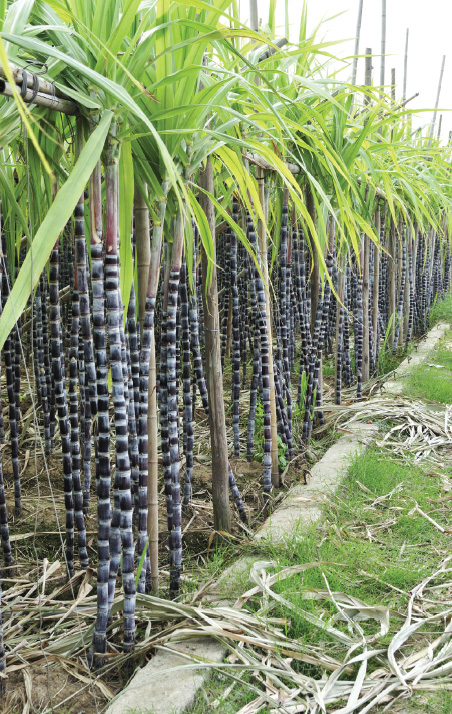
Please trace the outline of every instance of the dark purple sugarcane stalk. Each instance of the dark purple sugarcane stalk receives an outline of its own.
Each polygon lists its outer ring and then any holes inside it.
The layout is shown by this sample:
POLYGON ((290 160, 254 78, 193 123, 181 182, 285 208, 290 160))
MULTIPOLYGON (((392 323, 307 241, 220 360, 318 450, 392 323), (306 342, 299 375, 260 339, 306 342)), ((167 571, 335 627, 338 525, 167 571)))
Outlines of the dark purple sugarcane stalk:
MULTIPOLYGON (((128 429, 124 384, 123 361, 123 350, 121 339, 122 308, 119 287, 119 255, 118 248, 119 226, 118 203, 119 178, 118 173, 118 148, 114 138, 109 145, 106 172, 106 231, 105 264, 105 292, 110 353, 110 360, 116 441, 116 467, 115 482, 120 512, 120 541, 122 548, 122 577, 124 596, 124 648, 126 652, 133 649, 135 634, 135 612, 136 598, 134 574, 135 553, 132 526, 133 512, 131 490, 131 472, 129 456, 128 429)), ((113 552, 114 538, 112 517, 110 537, 110 583, 115 581, 117 572, 116 567, 120 563, 113 560, 113 552)), ((112 134, 115 135, 116 127, 112 125, 112 134)))
MULTIPOLYGON (((272 487, 271 470, 272 472, 272 453, 271 417, 270 396, 269 363, 269 347, 267 325, 266 304, 264 284, 257 266, 254 262, 252 268, 254 271, 254 282, 256 297, 256 305, 257 323, 259 327, 260 335, 260 349, 262 369, 262 401, 264 413, 264 442, 263 455, 264 467, 263 480, 264 502, 268 502, 272 487)), ((257 238, 254 226, 250 216, 248 214, 247 229, 247 233, 251 248, 255 251, 256 258, 258 258, 257 238)))
MULTIPOLYGON (((251 312, 253 328, 253 371, 250 388, 250 402, 248 419, 247 438, 247 460, 252 461, 254 452, 255 422, 257 400, 257 391, 260 374, 260 352, 259 348, 260 328, 258 321, 257 296, 255 272, 255 267, 252 256, 249 256, 248 262, 249 266, 250 313, 251 312)), ((248 240, 256 242, 256 235, 253 223, 247 211, 247 224, 248 240), (251 230, 251 236, 248 234, 251 230)))
POLYGON ((50 452, 53 448, 53 443, 55 431, 55 419, 56 415, 55 402, 55 390, 52 376, 50 350, 50 340, 48 318, 48 312, 47 307, 49 299, 49 290, 48 281, 44 278, 41 284, 42 331, 44 352, 44 367, 47 386, 47 391, 49 406, 50 438, 50 452))
POLYGON ((288 269, 289 254, 288 235, 288 202, 289 194, 288 189, 284 189, 282 213, 281 239, 280 244, 280 301, 281 323, 280 329, 282 348, 282 371, 285 397, 287 404, 287 421, 288 425, 287 438, 288 455, 289 459, 293 459, 292 408, 291 383, 289 349, 289 333, 290 319, 289 312, 290 302, 288 302, 289 284, 289 279, 290 273, 288 269))
MULTIPOLYGON (((74 274, 74 283, 72 293, 72 306, 71 329, 69 345, 69 409, 70 439, 72 466, 72 478, 74 483, 81 484, 81 463, 78 406, 78 385, 77 372, 79 337, 79 319, 80 313, 78 289, 78 272, 77 265, 74 274)), ((81 506, 77 501, 77 507, 81 506)))
POLYGON ((341 395, 342 373, 342 365, 343 343, 343 333, 344 313, 344 309, 342 305, 339 306, 338 330, 337 335, 338 335, 336 349, 337 349, 336 366, 336 379, 335 402, 337 405, 341 405, 341 395))
POLYGON ((78 539, 80 560, 83 567, 87 567, 86 534, 82 509, 82 501, 81 484, 73 482, 72 461, 68 409, 61 354, 61 324, 59 294, 59 239, 51 252, 50 263, 49 286, 49 310, 50 344, 52 360, 52 371, 55 388, 55 397, 62 445, 65 507, 66 511, 66 563, 69 577, 72 577, 74 570, 74 514, 78 529, 78 539))
MULTIPOLYGON (((7 568, 11 567, 13 563, 10 540, 5 492, 3 472, 2 455, 0 451, 0 532, 2 548, 4 559, 4 564, 7 568)), ((2 311, 1 291, 2 289, 2 262, 0 259, 0 316, 2 311)), ((0 621, 0 673, 1 671, 1 650, 2 646, 1 637, 1 618, 0 621)), ((0 599, 1 597, 1 582, 0 584, 0 599)), ((1 202, 0 204, 0 214, 1 212, 1 202)), ((0 370, 1 368, 1 358, 0 360, 0 370)), ((1 685, 1 678, 0 680, 0 687, 1 685)))
MULTIPOLYGON (((328 319, 331 290, 330 282, 325 279, 325 284, 323 294, 323 300, 319 294, 319 301, 317 305, 317 311, 314 329, 314 335, 312 343, 309 374, 305 398, 305 410, 303 426, 303 441, 307 444, 309 443, 311 434, 313 417, 312 410, 318 387, 320 369, 328 319)), ((326 263, 328 273, 331 279, 333 261, 333 257, 331 253, 328 253, 326 263)))
MULTIPOLYGON (((18 517, 21 513, 21 489, 19 464, 18 431, 16 406, 14 390, 14 380, 13 365, 11 349, 13 343, 12 332, 5 342, 4 349, 5 368, 6 374, 7 391, 9 406, 9 417, 12 465, 14 482, 15 514, 18 517)), ((6 281, 5 288, 9 287, 6 281)))
POLYGON ((139 451, 137 425, 139 417, 139 352, 138 337, 139 333, 136 318, 136 306, 134 282, 132 281, 130 296, 127 315, 127 325, 126 348, 128 363, 128 388, 130 399, 128 414, 129 442, 129 455, 131 467, 131 476, 134 507, 134 517, 138 512, 139 464, 139 451))
POLYGON ((184 219, 179 209, 174 222, 174 228, 170 267, 168 279, 167 300, 167 327, 166 332, 167 354, 167 382, 168 404, 168 435, 170 455, 171 473, 172 515, 171 550, 172 550, 170 580, 170 592, 173 597, 177 595, 180 585, 182 551, 180 476, 178 397, 176 363, 176 322, 179 288, 180 272, 182 260, 184 237, 184 219))
MULTIPOLYGON (((230 267, 231 277, 230 284, 231 288, 232 310, 232 397, 233 404, 232 413, 232 420, 234 443, 234 457, 240 457, 240 439, 239 426, 240 404, 239 405, 240 396, 240 318, 239 295, 237 283, 237 237, 235 231, 230 231, 230 267)), ((234 198, 232 204, 232 218, 238 224, 238 203, 234 198)))
MULTIPOLYGON (((16 410, 16 417, 17 427, 19 431, 21 418, 20 399, 21 375, 20 371, 21 359, 21 340, 20 331, 21 321, 20 317, 16 324, 16 328, 12 333, 14 337, 13 341, 14 345, 14 391, 16 410)), ((15 271, 18 275, 18 266, 15 271)))
MULTIPOLYGON (((247 340, 249 332, 248 309, 248 287, 246 274, 247 270, 242 270, 241 275, 238 279, 239 307, 240 323, 241 323, 240 334, 240 358, 242 366, 242 381, 241 383, 242 389, 245 389, 247 372, 247 340)), ((238 255, 242 267, 246 259, 244 246, 240 243, 238 255)))
POLYGON ((191 496, 191 485, 193 470, 193 447, 194 443, 193 420, 191 389, 190 348, 189 311, 187 276, 187 267, 185 261, 181 267, 180 280, 181 326, 182 328, 182 360, 183 368, 182 372, 183 382, 183 417, 184 451, 186 464, 185 471, 184 487, 183 508, 187 508, 190 502, 191 496))
POLYGON ((169 444, 168 421, 168 396, 167 373, 167 293, 169 278, 169 272, 170 260, 168 254, 171 248, 171 244, 165 243, 165 267, 164 288, 161 321, 160 350, 160 384, 159 388, 160 408, 160 419, 162 462, 164 473, 164 490, 165 494, 170 553, 170 563, 171 565, 172 549, 171 545, 173 516, 172 499, 171 476, 171 465, 169 444))
POLYGON ((246 524, 248 521, 245 508, 238 488, 237 486, 232 468, 228 461, 228 470, 229 484, 233 498, 240 516, 241 520, 246 524))
POLYGON ((199 342, 201 350, 204 350, 205 346, 205 337, 204 328, 205 324, 204 315, 204 306, 202 298, 202 294, 203 272, 202 263, 199 261, 197 275, 196 291, 196 295, 198 303, 198 311, 199 319, 198 323, 199 333, 199 342))
POLYGON ((176 383, 177 391, 179 392, 180 383, 181 361, 180 357, 181 329, 181 316, 180 299, 180 295, 178 292, 178 298, 176 316, 176 383))
POLYGON ((299 322, 301 342, 300 370, 298 388, 297 404, 301 407, 301 389, 303 372, 308 375, 309 371, 311 339, 311 335, 309 323, 310 317, 310 309, 307 298, 305 246, 304 233, 300 229, 299 236, 299 248, 296 255, 297 261, 297 268, 295 272, 295 287, 299 313, 299 322))
POLYGON ((397 312, 397 322, 394 335, 393 353, 394 355, 397 349, 400 331, 400 328, 403 316, 403 308, 405 287, 407 267, 406 254, 406 241, 405 234, 406 230, 404 226, 404 235, 402 251, 402 267, 400 287, 399 298, 397 312))
POLYGON ((86 266, 87 256, 85 234, 84 207, 84 194, 82 194, 74 212, 75 220, 75 242, 80 318, 80 336, 83 359, 83 366, 82 371, 84 382, 80 396, 84 396, 83 443, 83 510, 86 514, 89 510, 91 475, 91 432, 92 418, 96 416, 97 404, 96 374, 91 327, 91 316, 88 283, 88 274, 86 266))
POLYGON ((93 337, 96 365, 97 387, 97 449, 96 472, 98 541, 97 600, 97 612, 93 640, 94 653, 93 664, 95 668, 103 666, 107 640, 106 632, 109 610, 109 598, 108 594, 110 563, 111 483, 110 450, 109 398, 108 389, 108 365, 107 361, 104 278, 102 239, 103 235, 101 180, 101 166, 99 161, 94 170, 90 181, 91 269, 93 300, 93 337))
POLYGON ((230 291, 230 274, 231 270, 230 265, 230 253, 231 227, 228 225, 224 234, 223 241, 224 271, 223 275, 224 277, 222 289, 223 289, 223 315, 221 323, 221 360, 222 368, 224 371, 224 364, 226 352, 229 317, 230 301, 231 296, 230 291))
POLYGON ((414 321, 415 301, 414 296, 413 273, 413 239, 414 238, 410 237, 409 242, 409 268, 408 266, 409 274, 409 313, 408 326, 406 338, 406 349, 411 341, 413 329, 414 321))
MULTIPOLYGON (((363 328, 363 308, 362 297, 363 281, 361 273, 356 282, 356 305, 354 325, 355 337, 355 364, 357 380, 357 398, 362 398, 362 370, 363 348, 364 331, 363 328)), ((358 269, 356 265, 354 269, 358 269)))
MULTIPOLYGON (((33 360, 33 366, 37 401, 42 407, 42 398, 40 376, 40 368, 43 367, 43 350, 42 353, 42 361, 41 366, 38 360, 38 331, 37 326, 38 314, 41 321, 41 340, 42 338, 42 325, 41 302, 40 294, 38 300, 38 290, 40 292, 39 283, 36 289, 34 304, 34 310, 32 322, 32 338, 33 360), (38 307, 38 302, 39 300, 39 310, 38 307)), ((4 428, 3 423, 3 414, 2 409, 0 409, 1 415, 0 436, 1 438, 1 432, 4 428)), ((3 433, 3 439, 0 443, 4 443, 4 430, 3 433)), ((0 274, 0 283, 2 282, 2 278, 0 274)), ((29 361, 29 357, 27 354, 27 362, 29 361)), ((0 271, 2 269, 0 263, 0 271)))
POLYGON ((343 346, 343 378, 346 386, 351 386, 354 381, 354 377, 352 369, 350 349, 350 330, 351 308, 350 283, 350 267, 348 263, 345 268, 344 283, 344 323, 343 346))
POLYGON ((5 650, 4 651, 3 634, 2 611, 1 609, 2 599, 2 592, 1 577, 0 579, 0 696, 3 697, 6 687, 4 676, 6 673, 5 650))
MULTIPOLYGON (((41 286, 44 280, 42 275, 39 283, 37 287, 35 300, 36 310, 36 315, 34 323, 36 327, 36 356, 35 363, 37 366, 37 370, 40 387, 40 398, 43 414, 45 449, 46 454, 50 454, 52 447, 52 442, 50 426, 50 414, 47 382, 46 378, 44 348, 42 314, 42 309, 41 286)), ((72 297, 76 296, 78 306, 78 297, 77 292, 73 291, 72 297)), ((76 396, 76 407, 78 413, 78 401, 76 396)), ((77 371, 77 362, 74 367, 77 371)), ((78 330, 77 332, 77 341, 78 339, 78 330)))
POLYGON ((337 318, 336 333, 336 351, 335 372, 336 376, 335 397, 335 404, 341 405, 342 376, 343 368, 343 360, 344 348, 343 344, 344 340, 344 317, 345 279, 345 273, 343 264, 338 267, 343 270, 338 275, 338 300, 336 300, 336 314, 337 318))
POLYGON ((196 242, 197 230, 193 223, 193 248, 194 252, 193 259, 193 273, 194 293, 190 294, 189 303, 190 339, 191 348, 193 359, 193 367, 199 392, 201 397, 203 408, 207 416, 208 414, 208 398, 207 389, 203 373, 202 357, 201 356, 199 332, 199 316, 196 292, 197 279, 196 274, 196 242))
MULTIPOLYGON (((290 377, 290 372, 295 366, 295 350, 296 346, 295 341, 296 326, 295 313, 295 306, 293 284, 293 232, 290 232, 288 239, 287 270, 287 278, 286 282, 287 286, 286 298, 287 302, 288 328, 288 343, 289 375, 290 377)), ((290 418, 290 423, 292 420, 292 415, 290 418)))

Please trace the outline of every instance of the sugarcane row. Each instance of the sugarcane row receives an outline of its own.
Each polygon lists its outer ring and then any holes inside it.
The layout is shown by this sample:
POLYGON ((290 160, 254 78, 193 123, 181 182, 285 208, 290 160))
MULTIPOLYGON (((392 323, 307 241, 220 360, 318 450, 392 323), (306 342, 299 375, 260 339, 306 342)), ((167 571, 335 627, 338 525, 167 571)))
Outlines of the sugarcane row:
MULTIPOLYGON (((155 393, 160 429, 160 444, 169 541, 170 593, 175 598, 180 590, 183 515, 190 510, 194 469, 194 430, 198 408, 209 417, 209 401, 205 378, 207 327, 203 302, 204 281, 196 223, 191 223, 192 243, 184 244, 184 218, 179 211, 171 224, 171 241, 164 238, 162 225, 154 227, 151 241, 158 252, 157 269, 149 272, 144 315, 139 314, 136 297, 138 287, 133 279, 125 318, 121 293, 117 216, 117 163, 112 147, 105 173, 105 237, 102 233, 101 171, 97 167, 89 187, 90 208, 97 230, 91 230, 90 261, 85 236, 85 193, 80 197, 72 220, 50 254, 49 273, 43 272, 30 307, 32 330, 22 331, 26 316, 19 320, 6 341, 3 352, 8 409, 15 517, 22 513, 19 454, 21 363, 33 354, 34 383, 44 452, 53 453, 57 432, 61 442, 65 513, 65 558, 68 577, 73 576, 76 559, 83 570, 89 566, 85 522, 92 493, 91 479, 94 460, 98 523, 97 616, 91 656, 93 667, 103 663, 119 573, 124 593, 123 638, 124 651, 133 650, 135 634, 135 594, 151 590, 158 575, 151 569, 150 538, 158 539, 158 521, 150 521, 148 509, 149 420, 158 416, 149 408, 151 391, 155 393), (182 490, 181 452, 185 458, 182 490), (60 301, 69 288, 71 300, 60 301), (152 356, 158 356, 151 375, 152 356), (192 253, 186 261, 186 245, 192 253)), ((246 249, 231 226, 217 237, 220 306, 219 323, 222 371, 231 370, 231 417, 234 457, 256 458, 256 448, 262 450, 262 502, 268 505, 275 482, 272 461, 272 401, 274 405, 279 450, 287 461, 309 445, 314 427, 324 423, 322 396, 322 363, 332 355, 335 360, 334 402, 341 404, 342 387, 356 387, 356 398, 361 398, 366 381, 377 371, 381 351, 405 351, 413 338, 427 331, 431 306, 450 289, 450 249, 444 235, 408 230, 379 208, 380 247, 363 235, 359 254, 336 252, 333 229, 324 257, 326 269, 322 282, 308 229, 294 216, 286 190, 274 199, 282 201, 279 235, 273 235, 268 254, 261 256, 253 216, 234 198, 231 211, 233 225, 243 225, 248 242, 246 249), (272 266, 269 285, 263 281, 263 261, 272 266), (257 414, 262 414, 263 429, 257 433, 257 414), (294 409, 302 428, 295 428, 294 409)), ((13 568, 3 473, 0 459, 0 523, 4 568, 13 568)), ((23 254, 11 266, 4 241, 0 285, 2 307, 10 294, 12 272, 17 275, 23 254)), ((240 518, 247 523, 247 512, 235 480, 232 464, 228 462, 227 479, 240 518)), ((4 444, 6 427, 0 410, 0 441, 4 444)), ((4 651, 0 638, 0 672, 5 671, 4 651)))

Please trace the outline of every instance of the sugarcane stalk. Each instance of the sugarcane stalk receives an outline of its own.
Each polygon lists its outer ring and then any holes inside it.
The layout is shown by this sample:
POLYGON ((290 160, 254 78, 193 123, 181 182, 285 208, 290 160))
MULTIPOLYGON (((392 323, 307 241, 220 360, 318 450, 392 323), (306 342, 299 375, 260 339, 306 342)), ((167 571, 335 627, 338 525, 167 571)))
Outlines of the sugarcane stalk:
MULTIPOLYGON (((108 161, 106 169, 106 238, 105 261, 105 292, 107 312, 108 330, 116 441, 116 466, 115 483, 119 503, 114 504, 117 511, 119 505, 120 515, 118 527, 122 549, 122 576, 124 595, 124 650, 129 651, 134 647, 135 625, 135 599, 134 563, 135 553, 132 529, 131 470, 130 468, 126 406, 124 390, 123 361, 120 331, 121 317, 121 308, 119 286, 119 265, 118 242, 119 231, 118 218, 118 189, 119 185, 118 166, 118 146, 114 138, 116 127, 112 125, 108 151, 108 161)), ((114 527, 114 519, 112 519, 110 538, 110 550, 111 554, 109 603, 113 603, 111 589, 114 596, 115 582, 119 563, 118 540, 114 527)))
MULTIPOLYGON (((271 420, 271 453, 272 467, 271 476, 273 487, 279 487, 280 481, 278 458, 278 441, 275 388, 274 367, 273 354, 272 349, 269 349, 268 361, 269 373, 269 380, 271 420)), ((273 343, 272 336, 272 326, 270 308, 270 301, 268 259, 267 260, 268 252, 266 224, 259 218, 258 221, 258 230, 260 257, 262 273, 264 284, 265 302, 268 340, 270 347, 273 343)), ((259 184, 259 198, 265 214, 268 208, 268 202, 265 190, 265 178, 264 171, 261 167, 257 167, 257 177, 259 184)))
POLYGON ((91 177, 89 188, 90 193, 91 259, 93 301, 93 338, 96 362, 97 390, 97 447, 96 470, 97 512, 98 539, 97 543, 98 557, 97 582, 97 613, 93 638, 93 654, 90 658, 95 669, 103 666, 107 641, 106 632, 109 610, 109 599, 108 595, 110 563, 111 486, 109 406, 105 308, 103 255, 102 243, 103 235, 101 180, 101 166, 99 161, 91 177))
MULTIPOLYGON (((145 198, 142 195, 137 185, 135 185, 134 202, 135 235, 136 245, 138 289, 138 316, 140 327, 140 335, 142 335, 144 318, 145 314, 151 252, 150 233, 149 216, 149 212, 145 198)), ((143 189, 147 192, 147 187, 144 183, 143 189)))
POLYGON ((369 311, 369 298, 370 300, 369 285, 370 239, 368 235, 363 235, 363 245, 361 269, 362 271, 362 315, 363 323, 362 328, 363 332, 362 359, 362 378, 363 382, 369 381, 370 375, 370 348, 369 311))

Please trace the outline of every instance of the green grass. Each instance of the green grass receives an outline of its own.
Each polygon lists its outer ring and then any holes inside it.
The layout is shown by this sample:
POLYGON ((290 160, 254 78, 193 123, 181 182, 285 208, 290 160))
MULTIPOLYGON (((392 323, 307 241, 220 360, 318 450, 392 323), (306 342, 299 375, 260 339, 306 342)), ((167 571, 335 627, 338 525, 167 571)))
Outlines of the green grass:
POLYGON ((452 350, 448 349, 443 343, 437 349, 433 350, 424 363, 412 370, 409 375, 405 388, 406 393, 412 396, 436 401, 445 404, 452 404, 452 350), (428 363, 436 365, 441 365, 441 368, 433 366, 428 366, 428 363))
MULTIPOLYGON (((309 611, 327 620, 335 615, 336 607, 332 601, 317 601, 305 599, 304 595, 312 589, 325 589, 325 576, 331 591, 341 591, 360 598, 370 605, 384 605, 392 610, 390 633, 379 641, 386 646, 403 621, 395 612, 405 613, 411 589, 437 568, 438 563, 449 551, 449 536, 438 531, 426 518, 412 510, 416 504, 444 527, 450 529, 452 525, 452 515, 447 507, 439 507, 433 501, 441 496, 442 482, 438 476, 411 463, 403 464, 391 459, 388 452, 374 448, 354 459, 337 495, 332 496, 317 527, 301 530, 283 544, 267 544, 253 550, 254 558, 273 559, 281 566, 319 562, 323 564, 298 573, 273 587, 295 606, 289 610, 280 605, 273 609, 272 616, 287 618, 286 634, 299 641, 320 646, 341 659, 346 651, 324 631, 307 622, 300 610, 309 611)), ((452 714, 452 695, 446 691, 424 696, 420 694, 405 704, 407 708, 399 711, 430 714, 452 714)), ((218 699, 231 680, 224 675, 215 674, 202 689, 190 714, 200 714, 209 709, 213 700, 218 699)), ((216 710, 226 714, 233 714, 257 695, 245 684, 238 684, 216 710)), ((300 662, 299 669, 307 675, 320 677, 322 673, 312 666, 300 662)), ((377 629, 373 620, 360 623, 366 634, 375 633, 377 629)), ((346 625, 336 621, 335 627, 346 629, 346 625)), ((237 597, 243 588, 235 591, 237 597)))
POLYGON ((429 320, 430 327, 432 327, 441 321, 452 323, 452 296, 449 292, 444 298, 436 302, 433 306, 430 313, 429 320))
POLYGON ((377 367, 377 372, 378 376, 384 376, 396 370, 400 364, 409 354, 411 350, 410 345, 406 351, 404 347, 399 347, 394 355, 390 349, 381 349, 379 355, 377 367))

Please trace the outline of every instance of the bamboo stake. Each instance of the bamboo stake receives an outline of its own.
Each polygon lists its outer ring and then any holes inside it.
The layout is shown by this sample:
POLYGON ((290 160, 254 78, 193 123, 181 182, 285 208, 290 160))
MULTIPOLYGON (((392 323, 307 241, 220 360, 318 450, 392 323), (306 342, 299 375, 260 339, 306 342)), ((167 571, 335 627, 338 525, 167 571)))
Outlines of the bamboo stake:
POLYGON ((439 81, 435 106, 433 117, 430 129, 429 138, 429 147, 433 138, 436 121, 438 110, 441 91, 442 85, 442 81, 444 72, 446 56, 444 54, 442 62, 439 81))
POLYGON ((404 70, 403 83, 403 87, 402 106, 406 99, 407 79, 408 56, 409 34, 409 30, 407 27, 406 34, 405 54, 404 57, 404 70))
MULTIPOLYGON (((76 104, 70 100, 62 99, 52 95, 39 92, 34 96, 34 91, 28 88, 23 98, 26 103, 30 103, 45 107, 65 114, 74 116, 78 114, 78 108, 76 104)), ((13 89, 9 83, 2 79, 0 79, 0 94, 6 97, 16 97, 19 91, 17 87, 13 89)))
POLYGON ((441 134, 442 122, 443 115, 441 114, 440 114, 438 127, 437 140, 440 141, 441 134))
POLYGON ((250 30, 257 32, 259 28, 258 13, 258 5, 257 0, 250 0, 249 4, 250 20, 250 30))
MULTIPOLYGON (((360 40, 362 19, 363 7, 363 0, 360 0, 359 4, 358 13, 355 43, 353 63, 352 77, 351 84, 356 86, 359 46, 360 40)), ((354 93, 353 95, 349 113, 349 117, 353 113, 354 98, 354 93)))
POLYGON ((352 84, 354 85, 356 84, 357 72, 357 68, 359 48, 363 8, 363 0, 360 0, 358 11, 357 27, 355 41, 354 57, 353 61, 352 84))
POLYGON ((385 64, 386 42, 386 0, 382 0, 382 10, 381 33, 381 53, 380 76, 381 96, 382 98, 384 89, 385 82, 385 64))

